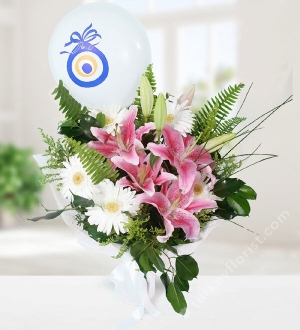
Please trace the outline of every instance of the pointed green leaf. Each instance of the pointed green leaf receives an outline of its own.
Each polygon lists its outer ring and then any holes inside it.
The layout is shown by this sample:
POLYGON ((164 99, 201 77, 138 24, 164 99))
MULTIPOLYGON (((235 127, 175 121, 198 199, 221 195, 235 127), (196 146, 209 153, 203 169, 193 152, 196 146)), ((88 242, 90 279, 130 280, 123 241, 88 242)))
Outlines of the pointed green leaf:
POLYGON ((153 266, 149 261, 149 259, 147 253, 142 253, 138 260, 139 267, 140 265, 145 273, 151 271, 157 272, 156 271, 156 270, 153 266))
POLYGON ((150 166, 153 170, 153 166, 159 157, 154 155, 154 154, 151 153, 150 156, 150 166))
POLYGON ((175 283, 170 283, 167 289, 167 291, 166 295, 168 300, 171 304, 173 308, 176 312, 181 314, 184 315, 186 311, 187 305, 186 301, 182 293, 174 284, 175 283))
POLYGON ((49 213, 43 216, 33 218, 29 219, 26 220, 28 220, 36 222, 36 221, 43 220, 50 220, 55 218, 61 215, 65 210, 66 209, 60 209, 62 210, 58 210, 54 212, 49 213))
POLYGON ((187 280, 191 280, 197 277, 199 270, 197 262, 189 255, 183 255, 176 258, 176 271, 178 275, 181 279, 187 280))
POLYGON ((74 199, 72 203, 75 207, 94 207, 94 201, 92 200, 87 199, 80 196, 76 195, 73 194, 74 199))
POLYGON ((237 192, 238 194, 247 199, 251 200, 255 200, 257 198, 257 194, 256 193, 250 186, 245 185, 241 187, 237 192))
POLYGON ((163 261, 158 254, 153 248, 149 247, 147 250, 148 254, 148 256, 150 260, 159 271, 163 272, 165 268, 164 262, 163 261))
POLYGON ((83 130, 79 127, 63 126, 62 125, 59 129, 58 133, 62 135, 66 135, 68 137, 76 137, 84 134, 83 130))
POLYGON ((234 193, 240 189, 245 183, 241 180, 236 178, 227 178, 227 179, 217 182, 214 187, 213 191, 216 196, 221 197, 226 197, 234 193))
POLYGON ((89 138, 94 139, 94 137, 91 132, 90 129, 92 127, 100 127, 100 125, 98 121, 93 117, 88 115, 82 114, 84 115, 80 115, 80 126, 84 132, 89 138))
POLYGON ((167 273, 163 273, 160 277, 161 280, 166 290, 167 293, 167 289, 170 283, 170 279, 167 273))
POLYGON ((248 216, 250 212, 250 206, 248 201, 243 197, 238 194, 234 194, 232 195, 227 197, 228 204, 232 207, 237 214, 241 216, 248 216))
POLYGON ((134 244, 133 244, 130 249, 130 252, 134 259, 138 260, 140 256, 144 253, 147 253, 146 250, 150 245, 151 244, 146 244, 142 242, 138 242, 134 244))
POLYGON ((189 282, 186 280, 182 279, 176 274, 174 278, 174 282, 175 286, 179 288, 181 291, 185 291, 188 292, 189 290, 189 282))

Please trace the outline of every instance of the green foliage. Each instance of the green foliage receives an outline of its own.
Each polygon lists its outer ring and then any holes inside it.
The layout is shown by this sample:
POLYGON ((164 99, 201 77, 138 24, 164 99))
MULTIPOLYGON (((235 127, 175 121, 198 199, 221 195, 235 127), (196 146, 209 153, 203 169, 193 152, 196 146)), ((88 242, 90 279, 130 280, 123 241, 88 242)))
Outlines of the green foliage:
POLYGON ((248 200, 256 199, 256 192, 250 187, 242 183, 242 181, 237 179, 228 179, 219 182, 214 186, 216 187, 219 183, 219 187, 217 187, 217 194, 221 195, 226 198, 220 201, 217 201, 218 208, 215 212, 215 215, 221 218, 226 220, 230 220, 237 216, 248 216, 251 209, 248 200), (224 194, 224 187, 228 186, 228 192, 224 194), (223 184, 224 181, 228 181, 226 182, 223 184))
POLYGON ((214 171, 214 173, 216 173, 220 179, 224 179, 229 177, 239 169, 242 165, 242 160, 238 161, 236 156, 234 155, 224 158, 219 157, 219 156, 216 152, 213 156, 214 160, 216 163, 216 167, 214 171))
MULTIPOLYGON (((54 138, 44 133, 42 129, 40 130, 43 140, 48 146, 44 155, 44 156, 48 157, 47 166, 41 168, 42 170, 46 168, 52 170, 61 169, 59 168, 64 168, 63 162, 69 159, 73 154, 72 150, 65 139, 59 139, 55 142, 54 138)), ((41 180, 41 184, 51 183, 55 181, 59 181, 60 179, 59 174, 55 173, 53 174, 45 174, 41 180)))
POLYGON ((59 216, 65 211, 65 207, 64 209, 57 210, 46 214, 46 215, 33 218, 27 219, 28 220, 35 222, 39 221, 40 220, 51 220, 58 217, 59 216))
POLYGON ((107 159, 95 150, 91 148, 89 148, 86 144, 82 144, 78 141, 72 139, 68 139, 68 143, 73 151, 77 155, 86 171, 89 176, 90 174, 93 184, 99 184, 102 180, 106 179, 110 179, 111 181, 115 181, 118 176, 118 172, 113 170, 111 163, 107 161, 107 159))
POLYGON ((42 176, 32 158, 32 153, 30 149, 20 149, 12 145, 4 145, 0 144, 0 207, 9 212, 14 213, 18 211, 31 211, 38 203, 38 194, 42 188, 40 181, 42 176))
POLYGON ((167 291, 166 296, 168 300, 172 305, 173 308, 176 312, 181 314, 184 315, 186 311, 187 305, 185 298, 181 291, 174 283, 170 283, 167 289, 167 291))
POLYGON ((184 280, 188 280, 188 281, 192 280, 198 276, 199 270, 198 265, 194 258, 193 258, 189 255, 183 255, 176 258, 176 271, 178 276, 184 280))
POLYGON ((236 213, 237 215, 242 216, 248 216, 250 212, 250 206, 248 200, 243 197, 237 193, 235 193, 227 197, 227 201, 228 203, 233 209, 236 213))
POLYGON ((229 196, 237 191, 245 184, 242 180, 235 178, 226 178, 228 179, 218 181, 215 185, 213 191, 216 196, 223 198, 229 196))
POLYGON ((237 193, 243 197, 250 200, 254 200, 258 197, 257 196, 256 192, 253 190, 254 189, 246 185, 243 186, 239 189, 237 193))
POLYGON ((215 128, 215 129, 217 136, 230 133, 242 122, 246 120, 246 118, 244 117, 233 117, 222 122, 221 120, 218 125, 215 128))
POLYGON ((205 142, 209 139, 224 134, 231 133, 234 128, 241 122, 246 119, 237 117, 225 121, 225 120, 231 112, 232 108, 236 101, 241 90, 245 86, 242 83, 238 85, 229 86, 227 90, 225 89, 216 96, 206 103, 198 113, 196 113, 195 118, 194 125, 192 131, 192 136, 198 137, 202 133, 200 143, 205 142))
POLYGON ((79 119, 80 115, 89 113, 88 112, 88 108, 84 107, 71 96, 69 92, 64 86, 62 80, 60 80, 58 85, 53 92, 55 96, 55 100, 59 99, 59 110, 63 112, 65 115, 65 119, 75 121, 79 119))
POLYGON ((211 221, 211 218, 213 214, 212 210, 206 209, 204 209, 199 212, 194 214, 198 220, 202 229, 203 230, 208 222, 211 221))

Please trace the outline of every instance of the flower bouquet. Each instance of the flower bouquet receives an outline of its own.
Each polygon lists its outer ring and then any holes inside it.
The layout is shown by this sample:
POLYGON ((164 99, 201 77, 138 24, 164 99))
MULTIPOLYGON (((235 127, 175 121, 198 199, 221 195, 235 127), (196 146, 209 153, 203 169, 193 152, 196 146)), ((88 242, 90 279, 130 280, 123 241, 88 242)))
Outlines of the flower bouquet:
POLYGON ((194 94, 194 86, 178 98, 169 95, 158 94, 151 64, 143 76, 135 99, 128 109, 116 105, 104 106, 100 109, 88 109, 77 102, 69 93, 61 81, 54 91, 55 99, 59 99, 60 108, 66 119, 59 124, 60 139, 56 141, 42 131, 42 136, 48 147, 43 159, 44 182, 52 184, 60 209, 30 220, 52 219, 62 214, 69 225, 75 227, 81 235, 80 241, 84 246, 126 260, 112 273, 111 278, 126 301, 124 290, 135 297, 126 299, 143 307, 136 319, 141 317, 145 307, 152 315, 160 315, 150 301, 153 291, 153 274, 158 275, 165 288, 166 297, 177 313, 185 314, 187 305, 183 292, 189 292, 189 284, 198 274, 198 264, 191 254, 212 229, 221 223, 230 222, 237 216, 247 217, 250 212, 249 200, 256 200, 256 192, 243 181, 233 176, 244 168, 244 161, 253 156, 263 156, 259 160, 245 167, 276 156, 269 154, 257 154, 257 149, 247 154, 235 154, 234 149, 285 103, 290 102, 290 97, 281 105, 267 112, 239 130, 234 130, 247 118, 232 115, 231 111, 244 85, 230 86, 209 101, 195 113, 190 110, 194 94))

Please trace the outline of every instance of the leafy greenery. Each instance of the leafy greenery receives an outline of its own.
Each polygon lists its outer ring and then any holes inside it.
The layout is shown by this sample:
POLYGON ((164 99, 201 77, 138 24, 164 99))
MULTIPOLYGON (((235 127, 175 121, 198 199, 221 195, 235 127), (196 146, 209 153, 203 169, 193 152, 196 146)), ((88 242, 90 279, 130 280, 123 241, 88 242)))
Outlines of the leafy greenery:
POLYGON ((38 194, 42 189, 40 182, 41 178, 41 174, 34 162, 32 158, 32 153, 30 149, 20 149, 11 144, 5 145, 0 144, 0 207, 8 212, 15 213, 18 211, 31 211, 39 202, 38 194))
POLYGON ((68 139, 68 143, 70 147, 80 160, 88 175, 90 175, 91 179, 94 184, 98 184, 105 179, 109 179, 114 182, 118 176, 118 172, 114 170, 110 162, 108 162, 106 158, 95 150, 91 148, 89 148, 86 144, 82 144, 78 141, 72 139, 68 139))
POLYGON ((218 175, 219 179, 223 179, 228 178, 238 169, 242 166, 242 160, 238 161, 236 156, 235 155, 231 155, 231 156, 225 158, 224 156, 222 159, 218 153, 214 153, 213 158, 216 163, 216 167, 214 171, 214 173, 218 175))
MULTIPOLYGON (((47 166, 41 168, 42 170, 48 168, 46 169, 54 170, 59 169, 64 167, 63 163, 70 158, 73 154, 72 150, 68 144, 66 139, 59 139, 55 142, 54 138, 48 135, 41 129, 40 130, 43 140, 48 146, 44 155, 44 156, 48 157, 47 166)), ((51 173, 49 174, 45 174, 41 180, 42 184, 51 183, 55 181, 60 181, 59 173, 51 173)))
POLYGON ((237 117, 225 120, 231 112, 232 108, 236 101, 240 92, 244 86, 242 83, 238 85, 229 86, 227 90, 225 89, 216 96, 210 100, 196 113, 195 118, 194 125, 192 131, 192 136, 198 137, 202 133, 200 140, 199 139, 200 144, 207 141, 209 139, 224 134, 231 133, 234 128, 240 123, 246 119, 237 117))
POLYGON ((79 119, 80 115, 89 113, 88 112, 88 108, 84 107, 71 96, 69 92, 64 86, 62 80, 60 80, 58 85, 53 92, 55 96, 55 100, 59 99, 59 110, 63 113, 64 113, 67 120, 74 121, 74 122, 79 119))

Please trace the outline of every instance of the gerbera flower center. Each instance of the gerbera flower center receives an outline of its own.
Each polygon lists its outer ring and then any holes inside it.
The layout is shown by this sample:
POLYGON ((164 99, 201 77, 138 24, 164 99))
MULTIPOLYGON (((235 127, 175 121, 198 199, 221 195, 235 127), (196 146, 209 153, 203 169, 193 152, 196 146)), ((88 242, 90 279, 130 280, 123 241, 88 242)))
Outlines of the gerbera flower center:
POLYGON ((120 209, 120 207, 118 203, 114 202, 108 202, 110 203, 106 203, 105 208, 108 212, 113 213, 115 213, 119 211, 120 209))
POLYGON ((74 174, 72 178, 72 180, 75 185, 79 185, 83 182, 85 178, 83 173, 79 172, 78 172, 74 174))
POLYGON ((109 117, 106 117, 105 125, 111 125, 109 124, 113 123, 114 119, 109 117))
POLYGON ((200 184, 196 184, 194 187, 194 193, 195 195, 199 195, 203 193, 204 189, 203 188, 200 184))
POLYGON ((168 114, 166 118, 166 122, 167 124, 171 124, 173 122, 174 118, 175 118, 173 114, 168 114))

